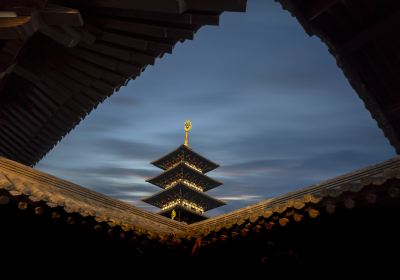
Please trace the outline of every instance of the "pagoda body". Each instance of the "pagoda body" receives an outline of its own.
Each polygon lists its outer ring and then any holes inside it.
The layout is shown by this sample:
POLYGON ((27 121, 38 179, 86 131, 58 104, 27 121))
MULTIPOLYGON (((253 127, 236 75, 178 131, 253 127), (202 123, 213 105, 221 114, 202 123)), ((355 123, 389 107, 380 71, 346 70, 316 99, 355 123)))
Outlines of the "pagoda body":
POLYGON ((205 158, 192 150, 188 144, 188 133, 191 127, 190 121, 186 121, 185 126, 186 134, 185 143, 173 151, 159 159, 151 163, 165 171, 159 175, 147 180, 150 183, 162 188, 163 190, 147 198, 143 199, 143 201, 162 209, 159 214, 188 224, 200 221, 208 218, 202 213, 215 208, 226 204, 219 200, 206 195, 205 192, 223 184, 207 176, 206 173, 220 166, 205 158))

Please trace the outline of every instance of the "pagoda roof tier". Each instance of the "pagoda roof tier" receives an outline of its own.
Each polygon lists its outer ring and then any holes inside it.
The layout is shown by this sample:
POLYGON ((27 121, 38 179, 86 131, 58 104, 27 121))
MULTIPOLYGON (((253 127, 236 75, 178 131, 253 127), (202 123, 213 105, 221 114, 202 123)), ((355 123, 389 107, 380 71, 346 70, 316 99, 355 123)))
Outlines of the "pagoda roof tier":
POLYGON ((176 149, 159 159, 152 162, 151 163, 156 166, 164 170, 170 169, 172 167, 182 161, 185 161, 194 166, 202 171, 202 173, 206 173, 219 167, 219 165, 209 160, 192 150, 189 146, 181 145, 176 149))
POLYGON ((194 223, 208 219, 209 218, 205 216, 181 205, 178 205, 173 208, 170 208, 166 210, 157 213, 165 217, 171 218, 171 213, 174 209, 177 215, 176 220, 178 220, 182 222, 187 222, 185 223, 190 224, 194 223))
POLYGON ((186 164, 185 162, 180 162, 179 164, 155 177, 145 180, 148 182, 164 189, 169 187, 170 185, 179 180, 186 180, 194 184, 198 187, 202 189, 203 191, 207 191, 216 187, 222 185, 222 183, 207 176, 186 164))
POLYGON ((161 208, 170 202, 179 199, 190 201, 201 207, 205 211, 207 211, 227 204, 222 201, 209 196, 204 193, 195 190, 189 187, 183 183, 178 183, 178 184, 166 190, 163 190, 157 193, 150 197, 143 199, 143 201, 159 208, 161 208))

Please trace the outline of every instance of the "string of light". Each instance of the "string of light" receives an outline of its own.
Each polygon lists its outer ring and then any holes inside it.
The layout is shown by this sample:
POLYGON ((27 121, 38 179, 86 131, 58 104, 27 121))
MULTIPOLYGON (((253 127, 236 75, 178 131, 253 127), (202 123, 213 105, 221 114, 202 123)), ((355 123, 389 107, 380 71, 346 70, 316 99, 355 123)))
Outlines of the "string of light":
POLYGON ((162 207, 162 211, 169 209, 177 205, 181 205, 187 208, 189 208, 195 210, 195 211, 200 213, 204 213, 204 208, 203 208, 192 202, 182 199, 178 199, 173 201, 172 201, 162 207))
POLYGON ((185 161, 180 161, 176 163, 169 168, 168 169, 168 170, 172 169, 178 165, 183 162, 185 165, 201 173, 203 173, 203 171, 199 168, 196 166, 185 161))
POLYGON ((169 189, 173 187, 179 183, 182 183, 191 188, 200 192, 203 192, 203 188, 196 184, 185 179, 179 179, 175 181, 174 181, 169 184, 165 186, 165 190, 169 189))

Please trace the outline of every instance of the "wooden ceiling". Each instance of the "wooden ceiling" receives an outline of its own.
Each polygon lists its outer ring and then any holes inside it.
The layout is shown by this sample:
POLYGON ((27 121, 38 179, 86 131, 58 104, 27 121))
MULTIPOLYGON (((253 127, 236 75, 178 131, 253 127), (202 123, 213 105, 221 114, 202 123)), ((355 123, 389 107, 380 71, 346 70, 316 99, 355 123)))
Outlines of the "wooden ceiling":
POLYGON ((93 109, 122 86, 140 75, 148 65, 153 65, 156 59, 161 57, 166 53, 171 53, 175 44, 193 38, 196 31, 205 25, 218 25, 219 15, 224 11, 245 11, 246 0, 96 0, 89 1, 47 0, 23 0, 15 1, 8 0, 0 2, 0 154, 11 159, 32 166, 48 152, 93 109))

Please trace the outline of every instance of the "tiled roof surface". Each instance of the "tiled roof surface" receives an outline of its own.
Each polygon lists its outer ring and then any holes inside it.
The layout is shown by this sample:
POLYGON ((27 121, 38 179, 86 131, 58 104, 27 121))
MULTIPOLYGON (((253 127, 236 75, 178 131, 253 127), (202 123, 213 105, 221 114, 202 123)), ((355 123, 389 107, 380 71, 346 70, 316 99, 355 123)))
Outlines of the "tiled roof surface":
POLYGON ((45 202, 50 212, 52 208, 61 207, 68 213, 76 213, 84 217, 94 217, 96 221, 108 223, 111 227, 118 226, 125 230, 132 230, 152 236, 162 236, 172 234, 189 239, 200 236, 204 236, 224 230, 235 230, 250 224, 257 225, 260 220, 270 220, 284 224, 290 220, 301 221, 302 216, 317 216, 320 211, 334 211, 336 206, 352 208, 363 203, 374 203, 379 196, 390 196, 397 197, 400 193, 398 186, 390 183, 394 180, 400 180, 400 157, 396 157, 387 161, 305 188, 300 189, 232 212, 190 225, 183 224, 143 210, 129 204, 114 199, 17 163, 4 158, 0 158, 0 203, 7 202, 10 197, 26 202, 34 207, 37 202, 45 202))

